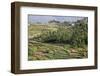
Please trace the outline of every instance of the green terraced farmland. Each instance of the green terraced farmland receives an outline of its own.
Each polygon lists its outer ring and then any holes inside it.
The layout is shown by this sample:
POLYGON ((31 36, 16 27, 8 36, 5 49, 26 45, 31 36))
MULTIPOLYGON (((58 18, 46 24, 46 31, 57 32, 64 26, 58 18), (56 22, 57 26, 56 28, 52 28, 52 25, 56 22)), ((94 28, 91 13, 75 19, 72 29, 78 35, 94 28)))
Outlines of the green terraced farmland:
POLYGON ((49 25, 48 25, 32 25, 28 26, 28 60, 45 60, 60 59, 74 59, 87 58, 88 54, 87 56, 87 47, 88 46, 84 45, 81 47, 75 46, 70 43, 71 41, 69 40, 73 33, 72 32, 72 27, 66 26, 49 25))
POLYGON ((67 59, 79 59, 88 58, 88 19, 87 17, 71 16, 62 16, 46 15, 28 15, 28 59, 29 61, 36 60, 44 60, 67 59))

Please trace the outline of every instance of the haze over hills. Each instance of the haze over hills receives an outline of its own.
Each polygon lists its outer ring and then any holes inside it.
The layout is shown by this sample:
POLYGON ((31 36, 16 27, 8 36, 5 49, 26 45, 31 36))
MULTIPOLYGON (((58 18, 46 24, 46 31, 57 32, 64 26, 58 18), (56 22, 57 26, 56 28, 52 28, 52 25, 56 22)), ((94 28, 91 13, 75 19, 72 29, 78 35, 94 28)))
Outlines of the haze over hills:
POLYGON ((28 24, 40 23, 43 24, 44 23, 45 24, 51 21, 56 21, 54 22, 58 21, 60 23, 67 22, 71 23, 76 22, 79 20, 81 20, 85 18, 88 18, 86 17, 73 16, 51 16, 45 15, 47 16, 41 15, 28 15, 28 24))

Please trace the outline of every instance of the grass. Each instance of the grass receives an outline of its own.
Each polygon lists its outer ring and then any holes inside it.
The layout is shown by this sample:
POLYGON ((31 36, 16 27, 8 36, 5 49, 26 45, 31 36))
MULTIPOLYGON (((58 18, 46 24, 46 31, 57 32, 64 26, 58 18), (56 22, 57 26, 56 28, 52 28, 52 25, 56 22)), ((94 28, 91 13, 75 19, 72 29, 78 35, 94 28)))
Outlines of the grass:
POLYGON ((41 32, 44 32, 52 30, 57 30, 56 26, 54 24, 54 27, 49 26, 45 25, 31 25, 29 26, 28 27, 28 33, 29 37, 33 37, 41 34, 41 32))
POLYGON ((67 44, 59 44, 45 43, 38 42, 32 41, 33 42, 29 42, 29 52, 28 56, 29 54, 28 60, 43 60, 58 59, 69 59, 74 58, 72 59, 78 58, 76 59, 81 58, 86 58, 87 56, 87 51, 83 50, 83 48, 75 48, 71 48, 71 46, 67 44), (72 50, 74 49, 74 53, 72 50))

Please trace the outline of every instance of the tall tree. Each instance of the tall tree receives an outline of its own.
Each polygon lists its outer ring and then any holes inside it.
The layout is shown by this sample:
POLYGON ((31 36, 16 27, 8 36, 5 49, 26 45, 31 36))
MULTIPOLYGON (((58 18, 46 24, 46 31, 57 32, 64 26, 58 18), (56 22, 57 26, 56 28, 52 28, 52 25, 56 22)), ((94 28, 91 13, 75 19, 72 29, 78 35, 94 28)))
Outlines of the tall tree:
POLYGON ((81 20, 77 22, 76 23, 74 27, 73 28, 73 34, 71 39, 71 43, 73 46, 82 47, 85 45, 87 45, 88 41, 88 35, 87 37, 88 33, 88 28, 87 23, 86 21, 85 23, 86 19, 82 19, 84 20, 81 20))

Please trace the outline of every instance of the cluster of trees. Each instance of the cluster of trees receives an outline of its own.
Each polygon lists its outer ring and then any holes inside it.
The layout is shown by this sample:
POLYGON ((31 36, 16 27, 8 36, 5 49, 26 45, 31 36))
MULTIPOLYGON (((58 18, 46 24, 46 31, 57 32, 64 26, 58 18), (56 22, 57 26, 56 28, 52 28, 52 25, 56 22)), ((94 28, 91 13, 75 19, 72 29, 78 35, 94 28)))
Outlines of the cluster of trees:
POLYGON ((73 31, 71 39, 71 45, 76 46, 77 45, 79 47, 83 47, 88 44, 88 28, 87 21, 88 20, 84 19, 83 20, 76 22, 75 26, 73 27, 73 31))
POLYGON ((53 20, 49 20, 51 21, 48 21, 48 23, 60 23, 60 21, 53 20))
MULTIPOLYGON (((83 47, 87 45, 88 43, 88 35, 87 37, 88 33, 87 18, 82 19, 84 20, 78 20, 75 24, 74 26, 69 26, 71 27, 65 26, 61 25, 63 26, 58 26, 58 30, 56 31, 51 31, 43 32, 40 37, 39 37, 42 42, 45 42, 50 43, 48 42, 57 43, 64 43, 69 44, 75 47, 83 47)), ((66 21, 65 24, 67 25, 66 21)))
POLYGON ((71 24, 71 22, 67 22, 67 21, 62 22, 55 20, 51 20, 47 22, 51 24, 52 23, 54 23, 61 26, 70 26, 71 24))
POLYGON ((58 31, 51 31, 43 32, 41 35, 41 39, 43 42, 47 42, 60 43, 68 43, 70 38, 71 38, 72 33, 71 35, 71 29, 69 28, 64 27, 66 26, 59 26, 57 30, 58 31))

